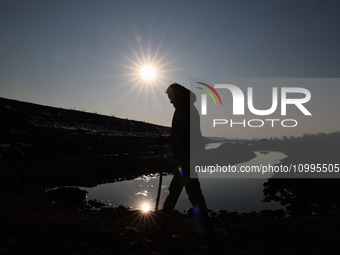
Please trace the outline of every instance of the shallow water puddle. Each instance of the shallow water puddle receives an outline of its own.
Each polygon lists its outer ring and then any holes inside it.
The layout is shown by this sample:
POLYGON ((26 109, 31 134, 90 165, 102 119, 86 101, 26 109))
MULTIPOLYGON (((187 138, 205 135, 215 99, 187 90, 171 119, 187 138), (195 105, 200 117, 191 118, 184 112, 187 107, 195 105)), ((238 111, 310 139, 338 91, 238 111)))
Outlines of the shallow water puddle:
MULTIPOLYGON (((281 209, 282 207, 279 203, 273 202, 262 202, 263 197, 263 183, 268 179, 250 179, 240 175, 240 178, 226 179, 227 178, 200 179, 201 187, 209 209, 214 210, 222 210, 242 212, 260 211, 267 209, 281 209)), ((147 204, 154 211, 159 181, 159 175, 148 175, 139 177, 135 179, 99 185, 93 188, 80 188, 88 191, 87 200, 95 200, 114 206, 122 205, 134 209, 140 209, 147 204)), ((242 165, 269 164, 278 164, 286 155, 281 152, 271 152, 256 152, 257 157, 246 163, 242 163, 242 165)), ((159 208, 161 209, 165 198, 168 194, 168 188, 173 176, 163 176, 161 194, 159 208)), ((176 209, 182 212, 192 206, 186 197, 184 189, 176 205, 176 209)))

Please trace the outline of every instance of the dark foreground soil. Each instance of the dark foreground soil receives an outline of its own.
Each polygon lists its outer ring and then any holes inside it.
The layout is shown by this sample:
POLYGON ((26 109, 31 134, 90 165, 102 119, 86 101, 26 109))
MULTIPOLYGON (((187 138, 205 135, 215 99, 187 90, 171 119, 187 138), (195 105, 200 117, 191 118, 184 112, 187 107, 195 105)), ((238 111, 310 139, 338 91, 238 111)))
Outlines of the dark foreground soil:
MULTIPOLYGON (((216 253, 225 254, 340 254, 340 249, 339 245, 340 213, 334 209, 332 213, 325 212, 321 214, 295 217, 277 218, 255 215, 240 215, 232 213, 211 214, 211 221, 214 227, 213 233, 201 235, 199 231, 192 231, 195 227, 194 223, 188 215, 177 213, 166 217, 158 212, 143 213, 139 211, 130 211, 122 207, 97 210, 90 210, 84 202, 85 193, 75 188, 69 189, 67 193, 47 190, 53 181, 60 182, 63 178, 61 172, 57 175, 50 169, 48 173, 38 175, 31 170, 24 169, 13 171, 3 171, 0 189, 1 208, 0 213, 0 254, 135 254, 212 254, 216 253)), ((66 184, 73 180, 64 176, 66 184)))
POLYGON ((214 252, 223 252, 223 254, 336 254, 340 253, 339 240, 340 221, 337 215, 308 216, 296 218, 275 219, 262 217, 228 215, 210 219, 215 226, 212 235, 201 235, 197 233, 189 233, 194 226, 189 216, 180 214, 175 214, 166 218, 155 212, 145 214, 139 211, 129 211, 123 208, 109 209, 98 211, 92 211, 84 209, 77 204, 50 200, 45 192, 29 187, 22 187, 14 185, 9 188, 1 189, 1 200, 2 207, 0 216, 1 234, 1 254, 147 254, 210 254, 214 252))
MULTIPOLYGON (((171 172, 174 166, 170 158, 159 159, 159 155, 168 154, 170 149, 166 146, 160 146, 164 141, 159 137, 169 135, 169 128, 123 119, 35 105, 6 99, 0 99, 0 114, 2 121, 0 130, 0 254, 56 254, 61 255, 108 254, 280 254, 291 255, 298 254, 340 254, 340 219, 339 200, 340 194, 338 182, 312 182, 283 180, 270 182, 266 188, 266 198, 270 200, 296 202, 295 209, 289 210, 301 216, 284 217, 268 212, 261 214, 240 215, 236 213, 212 212, 210 219, 214 227, 211 233, 203 234, 198 230, 189 215, 177 213, 165 216, 158 212, 143 213, 139 211, 130 211, 123 207, 92 210, 84 199, 86 194, 77 188, 51 189, 57 187, 81 186, 92 187, 101 183, 113 182, 125 178, 131 178, 144 174, 160 172, 171 172), (305 206, 301 207, 301 201, 310 208, 318 206, 324 208, 314 215, 305 206)), ((338 132, 332 135, 319 134, 281 141, 263 139, 252 148, 247 148, 246 144, 226 144, 221 147, 228 156, 223 164, 233 164, 246 161, 254 157, 253 150, 280 150, 289 156, 282 163, 339 163, 340 137, 338 132)), ((208 155, 216 164, 215 151, 210 150, 208 155)))

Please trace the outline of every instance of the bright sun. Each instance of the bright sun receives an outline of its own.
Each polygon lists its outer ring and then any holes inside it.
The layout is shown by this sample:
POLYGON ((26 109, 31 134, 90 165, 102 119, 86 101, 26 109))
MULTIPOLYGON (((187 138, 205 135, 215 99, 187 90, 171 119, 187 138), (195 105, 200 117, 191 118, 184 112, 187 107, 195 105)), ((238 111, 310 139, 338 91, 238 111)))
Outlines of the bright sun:
POLYGON ((143 79, 148 80, 152 80, 154 79, 156 74, 155 69, 151 66, 144 66, 143 68, 142 66, 140 73, 143 79))
POLYGON ((145 94, 145 107, 147 107, 151 104, 157 106, 154 108, 160 108, 164 102, 159 101, 164 99, 164 92, 167 86, 174 81, 175 73, 181 70, 173 67, 174 64, 177 60, 177 58, 170 57, 172 47, 166 50, 162 50, 162 43, 155 47, 151 47, 151 41, 148 43, 142 39, 140 35, 136 35, 136 44, 130 45, 129 41, 125 41, 130 51, 125 54, 122 50, 117 51, 122 57, 124 61, 120 61, 119 63, 112 63, 122 68, 117 70, 118 76, 125 77, 117 87, 123 87, 129 84, 127 93, 120 98, 122 102, 129 98, 130 102, 132 97, 135 98, 132 103, 139 102, 142 94, 145 94), (152 100, 149 99, 151 95, 152 100))
POLYGON ((145 203, 142 205, 142 210, 145 214, 146 213, 150 211, 150 207, 149 204, 145 203))

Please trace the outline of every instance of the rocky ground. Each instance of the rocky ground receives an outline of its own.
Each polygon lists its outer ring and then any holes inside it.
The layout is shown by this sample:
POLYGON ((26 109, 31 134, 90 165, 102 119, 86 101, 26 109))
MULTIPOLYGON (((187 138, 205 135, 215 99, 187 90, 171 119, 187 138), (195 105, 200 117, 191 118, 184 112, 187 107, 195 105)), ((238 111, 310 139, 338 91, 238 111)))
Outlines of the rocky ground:
MULTIPOLYGON (((99 206, 94 200, 90 205, 85 203, 85 193, 77 188, 64 188, 70 186, 81 186, 92 187, 99 184, 161 171, 170 172, 175 167, 171 157, 160 160, 160 135, 165 136, 169 135, 170 128, 144 123, 70 110, 47 107, 0 98, 0 117, 4 120, 0 126, 0 254, 160 254, 275 254, 340 254, 339 240, 340 218, 338 181, 292 181, 281 179, 277 181, 268 181, 265 191, 265 199, 288 203, 294 216, 285 217, 281 214, 268 211, 261 214, 253 213, 246 215, 223 211, 210 213, 210 219, 214 227, 210 234, 202 234, 197 229, 189 214, 181 214, 177 212, 172 215, 165 216, 158 212, 145 213, 138 211, 130 211, 124 207, 92 209, 99 206)), ((279 150, 290 156, 282 163, 338 163, 340 132, 330 136, 323 134, 279 141, 261 140, 251 148, 245 144, 225 144, 222 149, 227 156, 227 163, 233 164, 251 159, 254 155, 253 150, 279 150)), ((169 153, 169 149, 166 145, 161 148, 164 154, 169 153)), ((215 151, 210 151, 210 159, 215 155, 215 151)))
MULTIPOLYGON (((60 185, 63 179, 66 184, 73 181, 76 175, 71 179, 65 174, 53 175, 53 169, 49 169, 45 174, 40 171, 39 175, 29 168, 10 169, 8 165, 2 165, 2 176, 0 190, 1 207, 0 214, 0 254, 141 254, 211 254, 217 252, 225 254, 339 254, 340 250, 339 244, 340 212, 335 209, 321 214, 278 218, 269 213, 261 215, 254 214, 246 215, 224 212, 217 213, 213 212, 210 219, 214 227, 212 234, 204 235, 195 230, 195 226, 189 215, 175 213, 170 216, 164 216, 158 212, 144 213, 140 211, 130 211, 123 207, 92 210, 84 201, 85 193, 76 188, 48 190, 59 181, 60 185)), ((84 178, 81 182, 86 182, 84 178)))

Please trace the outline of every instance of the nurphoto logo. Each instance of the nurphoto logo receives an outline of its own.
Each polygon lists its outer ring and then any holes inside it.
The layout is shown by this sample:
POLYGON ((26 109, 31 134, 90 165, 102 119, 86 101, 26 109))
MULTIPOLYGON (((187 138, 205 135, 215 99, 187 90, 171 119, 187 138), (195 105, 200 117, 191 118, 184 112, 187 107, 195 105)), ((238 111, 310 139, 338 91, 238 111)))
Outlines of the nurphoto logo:
MULTIPOLYGON (((230 93, 233 101, 232 110, 232 115, 236 116, 245 115, 245 97, 247 103, 248 111, 253 114, 259 116, 269 116, 276 112, 280 107, 280 116, 287 116, 287 105, 294 105, 304 116, 312 116, 311 112, 306 108, 305 104, 311 100, 311 93, 308 89, 300 87, 271 87, 271 106, 267 109, 259 109, 255 108, 254 104, 253 87, 247 87, 246 97, 242 90, 238 86, 231 84, 214 84, 213 86, 202 82, 195 82, 203 86, 206 88, 196 87, 196 88, 205 92, 204 94, 201 94, 201 115, 203 116, 208 114, 207 94, 212 99, 215 105, 217 105, 215 95, 219 101, 221 107, 223 107, 221 96, 225 93, 230 93), (293 93, 295 97, 290 97, 293 93), (280 103, 279 100, 279 93, 280 95, 280 103)), ((229 124, 231 128, 236 126, 261 127, 268 123, 273 128, 278 121, 282 127, 295 127, 298 125, 298 121, 294 119, 277 119, 273 118, 259 119, 253 119, 238 121, 229 120, 224 118, 214 118, 212 124, 213 127, 229 124)))

